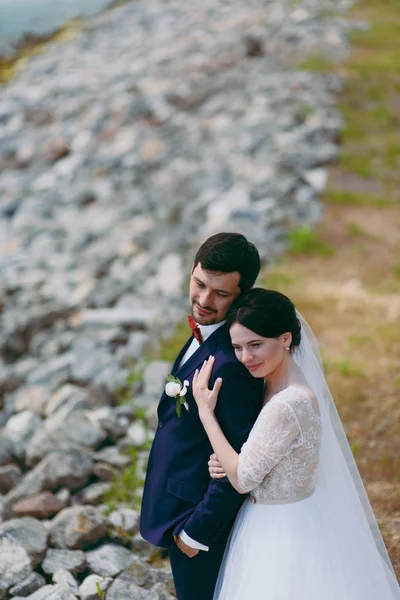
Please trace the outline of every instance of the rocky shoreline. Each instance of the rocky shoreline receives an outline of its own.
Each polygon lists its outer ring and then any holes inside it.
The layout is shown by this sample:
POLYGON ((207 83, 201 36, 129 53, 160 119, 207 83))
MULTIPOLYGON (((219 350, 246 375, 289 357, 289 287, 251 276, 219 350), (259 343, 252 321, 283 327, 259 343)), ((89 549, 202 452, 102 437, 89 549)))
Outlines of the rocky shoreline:
POLYGON ((61 5, 48 0, 19 0, 15 2, 11 0, 3 0, 0 4, 0 68, 4 63, 9 62, 27 52, 34 51, 37 46, 53 38, 72 23, 86 19, 98 14, 102 11, 109 10, 127 0, 90 0, 83 5, 79 0, 69 0, 61 5))
POLYGON ((337 157, 342 120, 334 101, 342 83, 337 76, 313 74, 297 67, 310 53, 339 61, 347 55, 349 24, 345 17, 351 2, 258 0, 230 3, 205 0, 199 8, 178 0, 129 3, 86 22, 71 41, 49 45, 46 52, 31 59, 9 84, 2 87, 0 101, 0 344, 3 358, 0 367, 0 599, 135 598, 146 600, 174 598, 169 570, 146 560, 154 550, 139 537, 137 511, 121 505, 112 510, 104 501, 113 479, 132 461, 124 451, 136 446, 139 469, 145 465, 147 444, 154 434, 156 403, 170 365, 160 361, 148 363, 131 403, 120 404, 115 390, 125 387, 133 366, 141 363, 144 351, 155 339, 170 334, 186 312, 185 285, 195 247, 216 230, 241 231, 257 245, 265 263, 282 252, 289 227, 314 224, 322 217, 319 197, 325 186, 328 165, 337 157))

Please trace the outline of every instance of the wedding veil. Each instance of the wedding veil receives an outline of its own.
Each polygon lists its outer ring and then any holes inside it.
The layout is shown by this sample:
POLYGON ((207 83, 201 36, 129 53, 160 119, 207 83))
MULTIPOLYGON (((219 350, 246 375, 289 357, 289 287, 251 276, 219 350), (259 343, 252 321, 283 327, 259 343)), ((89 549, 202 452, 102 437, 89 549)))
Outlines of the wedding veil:
POLYGON ((301 324, 301 344, 294 352, 293 357, 296 363, 301 369, 309 385, 317 397, 321 414, 322 426, 322 439, 321 443, 317 484, 324 489, 336 515, 345 514, 355 523, 362 532, 364 539, 371 542, 371 535, 376 545, 377 549, 385 564, 385 571, 392 589, 399 589, 392 565, 355 461, 338 413, 323 372, 322 363, 316 339, 309 325, 300 314, 296 311, 301 324))

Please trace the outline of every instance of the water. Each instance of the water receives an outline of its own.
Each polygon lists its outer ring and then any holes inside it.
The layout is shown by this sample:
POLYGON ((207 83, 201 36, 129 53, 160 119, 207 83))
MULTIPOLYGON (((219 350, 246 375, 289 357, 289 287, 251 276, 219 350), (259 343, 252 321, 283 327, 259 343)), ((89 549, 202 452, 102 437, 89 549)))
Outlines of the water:
POLYGON ((111 4, 111 0, 0 0, 0 46, 5 47, 16 42, 26 33, 40 35, 50 33, 56 30, 66 21, 75 17, 92 15, 102 10, 111 4))

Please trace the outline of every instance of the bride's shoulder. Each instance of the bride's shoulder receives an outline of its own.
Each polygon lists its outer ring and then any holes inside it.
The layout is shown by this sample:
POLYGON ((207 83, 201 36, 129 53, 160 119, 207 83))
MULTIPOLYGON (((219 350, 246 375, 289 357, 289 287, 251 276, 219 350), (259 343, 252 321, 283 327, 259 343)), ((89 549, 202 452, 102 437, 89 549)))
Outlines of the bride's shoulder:
POLYGON ((297 407, 305 407, 309 406, 315 409, 318 404, 315 394, 308 386, 302 385, 290 385, 276 394, 269 400, 268 404, 279 403, 289 404, 294 410, 297 407))

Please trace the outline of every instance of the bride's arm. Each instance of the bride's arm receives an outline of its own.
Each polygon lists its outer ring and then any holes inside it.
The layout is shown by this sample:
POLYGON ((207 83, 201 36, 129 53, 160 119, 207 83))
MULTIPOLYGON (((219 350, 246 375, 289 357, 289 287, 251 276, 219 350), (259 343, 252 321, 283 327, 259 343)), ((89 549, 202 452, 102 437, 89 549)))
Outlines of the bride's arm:
POLYGON ((212 357, 204 363, 200 372, 196 372, 193 382, 193 393, 199 409, 199 415, 212 446, 232 486, 240 493, 244 494, 257 487, 280 460, 285 457, 301 433, 298 421, 291 407, 285 402, 275 402, 263 409, 252 430, 248 439, 243 446, 239 455, 230 445, 219 425, 214 413, 222 380, 217 380, 212 391, 207 388, 214 361, 212 357))
POLYGON ((237 475, 238 471, 239 454, 232 447, 225 436, 215 416, 214 411, 217 401, 219 391, 223 383, 221 379, 217 379, 212 390, 209 390, 208 385, 215 358, 211 356, 204 364, 200 372, 197 369, 193 379, 193 394, 199 409, 199 416, 212 446, 231 484, 239 493, 243 493, 239 487, 237 475))
POLYGON ((214 451, 218 456, 221 464, 232 486, 240 493, 245 493, 239 488, 238 477, 238 472, 239 454, 232 448, 221 429, 216 418, 214 413, 206 409, 206 410, 199 411, 199 415, 214 451))

